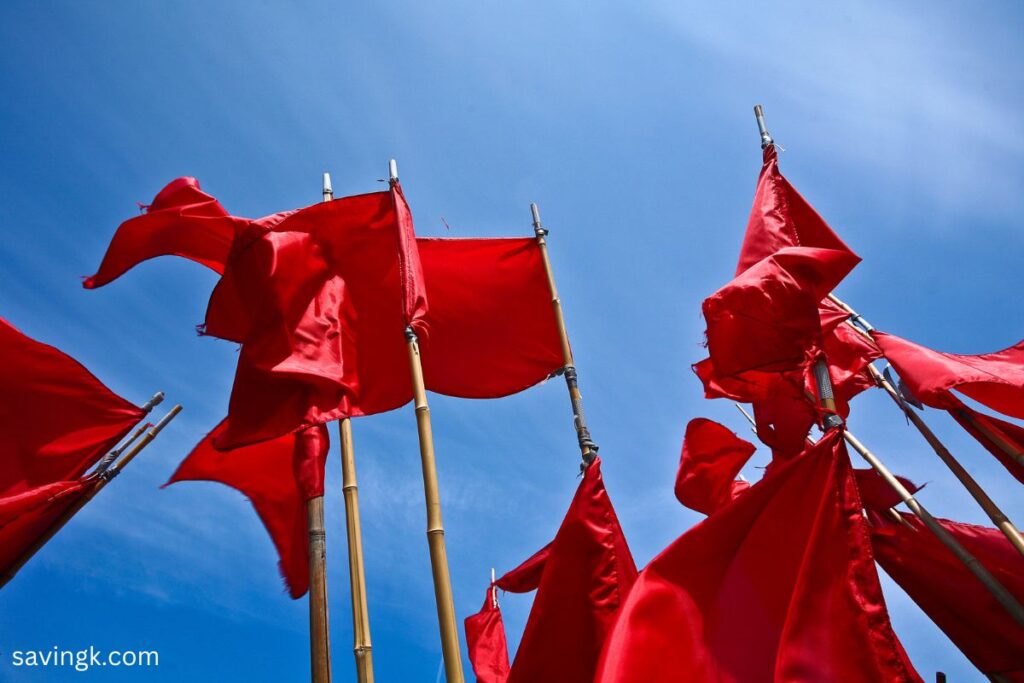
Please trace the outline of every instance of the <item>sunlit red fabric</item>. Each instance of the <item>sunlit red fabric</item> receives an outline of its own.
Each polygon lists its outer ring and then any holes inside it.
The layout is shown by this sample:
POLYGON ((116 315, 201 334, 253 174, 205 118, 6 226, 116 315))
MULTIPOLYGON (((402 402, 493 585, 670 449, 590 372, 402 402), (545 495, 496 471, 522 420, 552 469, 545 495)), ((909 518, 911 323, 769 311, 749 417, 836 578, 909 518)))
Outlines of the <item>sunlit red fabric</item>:
POLYGON ((1009 473, 1024 484, 1024 466, 1004 450, 1004 446, 1015 453, 1024 454, 1024 428, 1009 422, 973 410, 957 400, 957 405, 949 409, 950 415, 1006 468, 1009 473))
MULTIPOLYGON (((1024 631, 976 578, 913 515, 902 514, 906 527, 881 515, 871 515, 874 526, 872 537, 876 559, 883 568, 980 671, 996 680, 1020 683, 1024 680, 1024 631)), ((991 572, 1019 600, 1024 602, 1024 559, 998 530, 940 519, 939 523, 991 572)))
POLYGON ((764 259, 787 247, 812 247, 853 253, 779 171, 777 153, 775 146, 768 146, 763 153, 764 161, 755 192, 754 199, 736 270, 737 275, 764 259))
POLYGON ((948 392, 954 389, 1000 413, 1024 420, 1024 341, 998 352, 974 355, 963 355, 935 351, 887 333, 875 332, 874 337, 888 360, 896 369, 904 383, 915 397, 923 403, 932 407, 948 409, 955 406, 948 392))
MULTIPOLYGON (((859 493, 864 509, 883 512, 901 503, 903 498, 888 484, 876 470, 870 469, 855 469, 854 473, 859 493)), ((896 476, 896 478, 912 495, 921 490, 924 486, 919 486, 904 477, 896 476)))
POLYGON ((464 622, 468 655, 478 683, 506 683, 510 669, 505 631, 500 609, 496 600, 496 586, 489 586, 481 611, 466 618, 464 622))
POLYGON ((305 500, 323 495, 324 467, 330 442, 325 425, 226 452, 218 450, 213 445, 215 438, 226 429, 226 419, 197 445, 164 486, 181 481, 215 481, 236 489, 248 498, 269 533, 279 556, 280 571, 293 598, 301 597, 308 589, 307 522, 305 500))
POLYGON ((95 485, 95 479, 55 482, 0 498, 0 575, 4 574, 14 566, 29 548, 47 532, 71 505, 95 485))
POLYGON ((601 683, 703 681, 842 681, 846 683, 886 681, 919 681, 891 628, 871 554, 869 536, 840 432, 835 429, 797 458, 775 465, 770 473, 732 502, 677 539, 644 569, 622 607, 605 645, 595 680, 601 683))
POLYGON ((216 199, 202 191, 197 180, 190 177, 182 177, 174 180, 159 192, 150 205, 144 207, 145 213, 122 223, 115 234, 96 274, 85 279, 82 285, 91 289, 107 284, 141 262, 162 255, 175 255, 190 259, 208 267, 218 273, 222 272, 236 232, 244 228, 249 220, 229 215, 216 199))
POLYGON ((120 440, 144 415, 143 411, 112 392, 77 361, 55 348, 29 338, 0 318, 0 424, 0 452, 4 453, 0 467, 0 495, 5 497, 56 482, 76 480, 120 440))
POLYGON ((731 501, 739 492, 748 488, 749 484, 736 480, 737 475, 756 450, 754 445, 740 438, 719 423, 703 418, 696 418, 689 422, 686 429, 674 490, 676 498, 685 506, 708 515, 731 501))
POLYGON ((823 348, 829 368, 833 389, 840 413, 844 418, 848 412, 848 402, 859 393, 873 385, 873 381, 866 369, 871 362, 882 357, 881 350, 870 340, 845 322, 850 316, 826 299, 819 306, 823 338, 823 348))
POLYGON ((601 647, 614 616, 636 578, 636 567, 603 482, 599 457, 587 469, 563 522, 550 546, 532 557, 508 576, 497 581, 504 590, 537 590, 525 630, 513 662, 509 679, 511 683, 528 682, 591 683, 601 647))

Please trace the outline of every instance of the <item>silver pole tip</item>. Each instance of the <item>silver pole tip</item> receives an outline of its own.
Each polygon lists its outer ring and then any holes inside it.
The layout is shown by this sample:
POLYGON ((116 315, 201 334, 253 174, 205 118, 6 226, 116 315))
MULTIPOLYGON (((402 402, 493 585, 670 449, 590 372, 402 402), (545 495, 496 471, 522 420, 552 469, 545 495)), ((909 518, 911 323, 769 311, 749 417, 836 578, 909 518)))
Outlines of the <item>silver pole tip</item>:
POLYGON ((763 108, 760 104, 754 105, 754 112, 758 127, 761 139, 761 144, 762 150, 775 143, 774 142, 766 127, 763 108))
POLYGON ((333 196, 333 191, 331 182, 331 178, 329 173, 325 172, 322 179, 322 191, 324 196, 328 198, 333 196))
POLYGON ((390 159, 388 163, 389 169, 389 178, 390 182, 394 183, 398 181, 397 163, 395 159, 390 159))
POLYGON ((535 203, 531 203, 530 206, 534 227, 540 227, 541 221, 538 205, 535 203))
POLYGON ((165 396, 164 392, 158 390, 141 408, 147 413, 151 411, 154 407, 158 405, 164 400, 165 396))

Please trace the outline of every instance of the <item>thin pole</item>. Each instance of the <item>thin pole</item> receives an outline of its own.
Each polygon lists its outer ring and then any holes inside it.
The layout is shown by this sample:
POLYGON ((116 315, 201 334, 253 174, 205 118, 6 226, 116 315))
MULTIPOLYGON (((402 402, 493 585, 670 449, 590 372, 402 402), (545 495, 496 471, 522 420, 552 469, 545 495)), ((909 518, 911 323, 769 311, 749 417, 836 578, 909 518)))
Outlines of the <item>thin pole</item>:
MULTIPOLYGON (((876 384, 886 392, 928 443, 936 454, 954 475, 1018 552, 1024 555, 1024 538, 1019 530, 927 425, 921 416, 907 406, 900 396, 898 390, 870 363, 868 369, 876 384)), ((832 294, 830 299, 851 315, 850 325, 866 338, 873 340, 871 332, 875 329, 850 307, 832 294), (861 328, 852 323, 854 319, 860 321, 861 328)))
POLYGON ((538 206, 535 202, 530 205, 536 239, 541 255, 548 281, 552 304, 564 362, 563 371, 571 403, 574 419, 574 424, 582 459, 581 469, 588 467, 596 458, 598 446, 592 439, 586 423, 581 394, 578 384, 578 377, 570 344, 561 303, 548 253, 546 238, 548 230, 542 225, 538 206))
MULTIPOLYGON (((343 482, 342 488, 345 507, 353 630, 353 649, 358 683, 373 683, 372 649, 366 591, 365 573, 354 447, 351 418, 344 418, 338 421, 340 439, 343 482)), ((330 174, 323 173, 323 202, 330 202, 334 198, 330 174)))
POLYGON ((17 561, 0 579, 0 588, 4 587, 31 558, 50 540, 101 490, 127 466, 163 429, 182 409, 181 405, 176 405, 154 425, 145 425, 148 429, 141 438, 136 438, 129 442, 133 444, 120 460, 102 471, 89 475, 86 479, 95 483, 77 499, 48 527, 46 531, 31 544, 17 561))
MULTIPOLYGON (((443 658, 447 683, 464 683, 464 678, 445 541, 429 405, 427 399, 420 350, 416 333, 410 325, 405 331, 413 390, 423 478, 427 518, 427 534, 443 658)), ((392 159, 389 163, 389 178, 392 187, 398 183, 397 164, 392 159)))
POLYGON ((903 502, 924 524, 967 568, 985 587, 1019 625, 1024 626, 1024 608, 1010 592, 928 512, 878 458, 865 447, 849 430, 844 430, 844 438, 883 478, 898 494, 903 502))
MULTIPOLYGON (((324 497, 320 495, 306 501, 308 566, 309 570, 309 593, 308 597, 310 648, 311 677, 312 683, 330 683, 332 678, 330 650, 329 621, 326 572, 326 539, 324 505, 324 497)), ((322 202, 330 201, 333 197, 329 174, 323 173, 322 202)))
MULTIPOLYGON (((149 423, 143 423, 138 426, 125 441, 105 455, 97 464, 94 470, 94 474, 99 474, 107 470, 114 461, 152 425, 149 423)), ((158 391, 141 407, 144 416, 149 414, 155 406, 159 405, 165 398, 164 392, 158 391)))

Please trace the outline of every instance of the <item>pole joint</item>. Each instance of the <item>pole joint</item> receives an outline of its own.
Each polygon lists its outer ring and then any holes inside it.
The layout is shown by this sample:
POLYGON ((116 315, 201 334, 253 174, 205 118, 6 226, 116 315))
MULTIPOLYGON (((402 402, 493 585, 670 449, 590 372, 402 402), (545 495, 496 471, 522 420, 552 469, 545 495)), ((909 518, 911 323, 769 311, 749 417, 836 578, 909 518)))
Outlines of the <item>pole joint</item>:
POLYGON ((405 328, 405 336, 407 341, 413 343, 418 343, 418 336, 415 331, 411 325, 410 325, 405 328))

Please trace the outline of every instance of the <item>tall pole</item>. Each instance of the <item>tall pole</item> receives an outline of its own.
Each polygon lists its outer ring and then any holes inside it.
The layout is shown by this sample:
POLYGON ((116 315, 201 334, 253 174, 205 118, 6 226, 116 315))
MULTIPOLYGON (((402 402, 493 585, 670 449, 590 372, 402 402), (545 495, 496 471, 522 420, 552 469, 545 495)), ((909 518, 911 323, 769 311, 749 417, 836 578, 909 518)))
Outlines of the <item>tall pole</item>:
MULTIPOLYGON (((91 479, 93 483, 91 487, 71 504, 25 551, 19 559, 0 578, 0 588, 4 587, 31 558, 50 540, 89 502, 114 478, 151 442, 182 409, 181 405, 176 405, 154 425, 145 425, 140 439, 138 429, 125 445, 115 451, 119 455, 120 459, 88 476, 87 480, 91 479)), ((160 393, 160 400, 164 396, 160 393)))
MULTIPOLYGON (((429 406, 427 399, 418 337, 410 325, 405 331, 413 391, 423 478, 427 518, 427 535, 443 657, 447 683, 464 683, 464 678, 445 542, 429 406)), ((397 164, 392 159, 389 163, 389 178, 392 188, 398 183, 397 164)))
MULTIPOLYGON (((1018 624, 1024 627, 1024 608, 1016 598, 927 511, 879 459, 864 446, 844 425, 843 420, 835 413, 834 394, 827 362, 819 358, 813 369, 820 409, 824 412, 823 427, 826 432, 832 429, 843 429, 844 438, 883 478, 907 506, 937 538, 985 587, 1018 624)), ((765 126, 762 106, 756 105, 755 112, 763 148, 774 143, 765 126)))
MULTIPOLYGON (((352 426, 350 417, 338 421, 341 448, 342 478, 342 488, 345 507, 353 630, 353 649, 358 683, 373 683, 372 648, 370 634, 360 516, 352 426)), ((331 202, 334 198, 330 173, 323 173, 322 202, 331 202)))
POLYGON ((578 384, 578 378, 563 312, 547 248, 546 237, 549 231, 542 226, 539 209, 535 202, 530 205, 537 244, 541 254, 549 286, 553 311, 559 336, 563 359, 563 371, 571 403, 577 437, 582 459, 581 469, 588 467, 596 458, 598 446, 592 439, 586 423, 581 394, 578 384))
MULTIPOLYGON (((921 416, 907 406, 900 396, 898 390, 870 363, 867 369, 878 386, 884 390, 928 443, 936 454, 960 482, 1017 551, 1024 556, 1024 538, 1019 530, 927 425, 921 416)), ((833 295, 829 295, 831 300, 852 316, 849 325, 866 338, 873 342, 873 326, 846 304, 833 295), (853 322, 858 321, 859 325, 853 322)))
MULTIPOLYGON (((311 682, 316 683, 330 683, 332 677, 331 668, 326 569, 326 539, 324 505, 324 498, 322 494, 306 501, 309 584, 308 606, 309 612, 311 682)), ((323 173, 323 201, 329 201, 333 196, 329 174, 323 173)))

